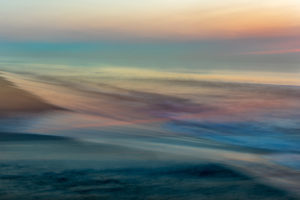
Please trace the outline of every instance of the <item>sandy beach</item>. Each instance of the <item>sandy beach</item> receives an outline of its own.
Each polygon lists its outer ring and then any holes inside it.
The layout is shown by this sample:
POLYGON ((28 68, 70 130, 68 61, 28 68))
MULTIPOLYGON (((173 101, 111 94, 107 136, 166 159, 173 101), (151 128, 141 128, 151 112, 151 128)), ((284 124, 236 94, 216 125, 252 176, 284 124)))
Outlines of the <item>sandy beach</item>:
POLYGON ((3 78, 0 73, 0 95, 1 93, 0 100, 0 116, 9 116, 17 114, 32 113, 43 112, 57 109, 59 108, 48 103, 28 92, 18 88, 12 83, 3 78))

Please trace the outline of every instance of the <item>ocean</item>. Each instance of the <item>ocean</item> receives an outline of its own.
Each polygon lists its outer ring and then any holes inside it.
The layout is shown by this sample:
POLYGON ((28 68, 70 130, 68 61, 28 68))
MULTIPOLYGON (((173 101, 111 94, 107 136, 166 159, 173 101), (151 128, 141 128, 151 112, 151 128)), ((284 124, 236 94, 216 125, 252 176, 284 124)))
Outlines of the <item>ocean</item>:
POLYGON ((300 82, 296 73, 222 70, 196 70, 192 68, 187 70, 142 68, 122 66, 75 66, 64 64, 1 64, 1 76, 19 88, 29 92, 60 109, 41 113, 29 113, 0 118, 1 137, 0 180, 0 199, 95 199, 279 199, 297 199, 300 189, 299 179, 300 159, 300 125, 300 82))

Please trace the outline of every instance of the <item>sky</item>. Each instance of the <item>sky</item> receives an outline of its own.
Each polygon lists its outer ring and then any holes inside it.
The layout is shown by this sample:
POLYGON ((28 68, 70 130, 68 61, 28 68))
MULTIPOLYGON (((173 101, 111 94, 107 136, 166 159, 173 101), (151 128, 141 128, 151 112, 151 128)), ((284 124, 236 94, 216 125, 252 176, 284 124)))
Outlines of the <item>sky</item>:
POLYGON ((51 0, 46 1, 26 0, 0 0, 0 63, 24 60, 36 63, 76 64, 83 65, 123 65, 132 67, 167 67, 196 69, 194 68, 243 69, 252 70, 299 71, 300 36, 300 0, 294 0, 199 0, 130 0, 51 0))
POLYGON ((133 0, 129 1, 125 0, 58 0, 46 1, 24 0, 13 1, 9 0, 0 0, 0 7, 1 16, 0 23, 0 31, 2 39, 15 40, 92 40, 115 39, 164 39, 185 40, 209 38, 229 38, 263 36, 295 36, 299 34, 300 22, 300 2, 297 0, 227 0, 223 1, 213 0, 166 0, 162 1, 156 0, 133 0))

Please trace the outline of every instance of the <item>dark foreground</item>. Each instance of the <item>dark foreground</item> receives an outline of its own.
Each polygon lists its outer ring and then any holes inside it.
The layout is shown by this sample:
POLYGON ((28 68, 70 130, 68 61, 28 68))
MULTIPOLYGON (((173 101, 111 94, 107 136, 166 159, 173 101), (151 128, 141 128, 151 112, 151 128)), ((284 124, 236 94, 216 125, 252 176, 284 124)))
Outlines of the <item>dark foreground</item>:
POLYGON ((138 152, 134 149, 98 144, 91 145, 63 137, 8 133, 1 133, 0 141, 1 145, 1 151, 7 157, 2 157, 0 163, 0 200, 61 200, 79 200, 118 199, 198 199, 204 200, 219 199, 268 199, 272 200, 297 199, 286 192, 259 182, 255 178, 245 174, 234 168, 221 163, 216 163, 201 161, 191 162, 165 161, 154 160, 156 155, 148 152, 138 152), (85 158, 84 154, 92 156, 85 158), (115 156, 120 156, 117 162, 115 156), (23 159, 17 156, 21 155, 23 159))

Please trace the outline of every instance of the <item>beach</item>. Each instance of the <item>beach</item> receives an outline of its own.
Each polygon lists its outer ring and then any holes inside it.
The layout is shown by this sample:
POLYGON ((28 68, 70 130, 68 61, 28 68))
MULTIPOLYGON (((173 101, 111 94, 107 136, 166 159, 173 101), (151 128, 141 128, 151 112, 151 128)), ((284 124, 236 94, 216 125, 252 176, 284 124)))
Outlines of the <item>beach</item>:
POLYGON ((7 116, 11 115, 20 114, 44 112, 57 109, 59 108, 50 104, 45 102, 41 99, 37 97, 30 93, 18 88, 12 83, 1 77, 1 72, 0 74, 0 91, 1 95, 0 102, 0 116, 7 116))

